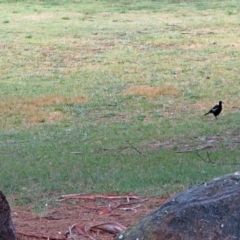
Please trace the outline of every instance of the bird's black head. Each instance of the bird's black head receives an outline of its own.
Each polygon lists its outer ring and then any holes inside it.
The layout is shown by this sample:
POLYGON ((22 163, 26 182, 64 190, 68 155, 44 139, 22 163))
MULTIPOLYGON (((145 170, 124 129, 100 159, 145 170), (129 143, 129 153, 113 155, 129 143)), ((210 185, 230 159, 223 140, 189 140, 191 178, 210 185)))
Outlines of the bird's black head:
POLYGON ((219 105, 220 105, 224 102, 221 101, 219 101, 219 105))

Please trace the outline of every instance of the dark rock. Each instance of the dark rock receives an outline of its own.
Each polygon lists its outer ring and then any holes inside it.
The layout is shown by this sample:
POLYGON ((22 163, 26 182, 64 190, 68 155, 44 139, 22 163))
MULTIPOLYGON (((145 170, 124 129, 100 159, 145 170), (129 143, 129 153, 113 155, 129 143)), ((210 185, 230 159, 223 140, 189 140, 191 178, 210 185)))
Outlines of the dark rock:
POLYGON ((4 194, 0 191, 0 240, 17 240, 15 232, 12 221, 10 208, 7 200, 4 194))
POLYGON ((171 198, 167 202, 151 213, 144 217, 137 223, 115 238, 115 240, 199 240, 240 240, 240 172, 236 172, 213 180, 207 183, 195 186, 171 198))

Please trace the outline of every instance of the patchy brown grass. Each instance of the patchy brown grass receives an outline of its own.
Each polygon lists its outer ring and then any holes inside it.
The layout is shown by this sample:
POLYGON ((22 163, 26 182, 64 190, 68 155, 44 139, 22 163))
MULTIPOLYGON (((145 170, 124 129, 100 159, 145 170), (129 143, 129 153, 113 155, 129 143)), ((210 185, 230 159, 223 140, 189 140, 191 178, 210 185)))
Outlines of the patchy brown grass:
POLYGON ((160 95, 180 95, 180 91, 175 88, 176 87, 170 86, 152 87, 145 85, 142 85, 133 87, 130 88, 125 90, 123 93, 124 94, 129 95, 127 94, 134 95, 153 96, 160 95))
POLYGON ((80 103, 88 101, 86 100, 88 99, 82 96, 74 96, 70 97, 66 96, 53 95, 49 95, 47 96, 41 96, 34 99, 30 101, 30 104, 40 107, 45 106, 56 104, 61 104, 80 103))
POLYGON ((16 123, 22 125, 31 125, 38 124, 44 122, 51 123, 65 119, 70 116, 59 109, 53 107, 59 104, 67 104, 82 103, 87 101, 87 98, 80 96, 75 96, 71 97, 55 95, 50 95, 48 96, 40 96, 33 99, 28 99, 24 97, 16 96, 0 101, 0 105, 1 111, 0 115, 3 126, 10 125, 16 123))

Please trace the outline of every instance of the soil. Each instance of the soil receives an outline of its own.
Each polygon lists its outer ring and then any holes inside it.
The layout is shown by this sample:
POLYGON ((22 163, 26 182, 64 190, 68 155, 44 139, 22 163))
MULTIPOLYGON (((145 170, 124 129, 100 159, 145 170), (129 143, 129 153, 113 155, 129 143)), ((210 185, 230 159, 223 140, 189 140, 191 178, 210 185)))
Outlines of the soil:
POLYGON ((18 240, 37 240, 41 239, 58 240, 68 239, 81 240, 87 239, 98 240, 113 240, 117 234, 134 223, 148 213, 162 205, 169 197, 155 198, 147 198, 130 195, 126 196, 110 195, 101 195, 99 196, 89 195, 81 199, 76 198, 70 199, 69 198, 61 200, 55 207, 51 207, 45 215, 41 216, 34 214, 31 210, 26 207, 14 207, 11 209, 13 221, 18 238, 18 240))

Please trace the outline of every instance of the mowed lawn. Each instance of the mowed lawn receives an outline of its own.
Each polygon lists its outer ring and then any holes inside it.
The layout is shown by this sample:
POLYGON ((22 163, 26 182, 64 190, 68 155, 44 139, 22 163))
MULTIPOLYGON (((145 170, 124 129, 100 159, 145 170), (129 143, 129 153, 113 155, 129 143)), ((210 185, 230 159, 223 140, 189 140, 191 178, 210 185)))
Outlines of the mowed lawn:
POLYGON ((16 197, 16 204, 45 204, 52 201, 62 193, 134 193, 151 196, 174 194, 191 186, 240 169, 239 145, 240 141, 240 78, 240 4, 239 0, 225 1, 136 1, 132 0, 110 1, 77 0, 73 1, 28 1, 16 2, 0 1, 0 142, 0 165, 1 189, 5 194, 16 197), (224 103, 222 112, 216 121, 213 115, 202 116, 221 99, 224 103))

